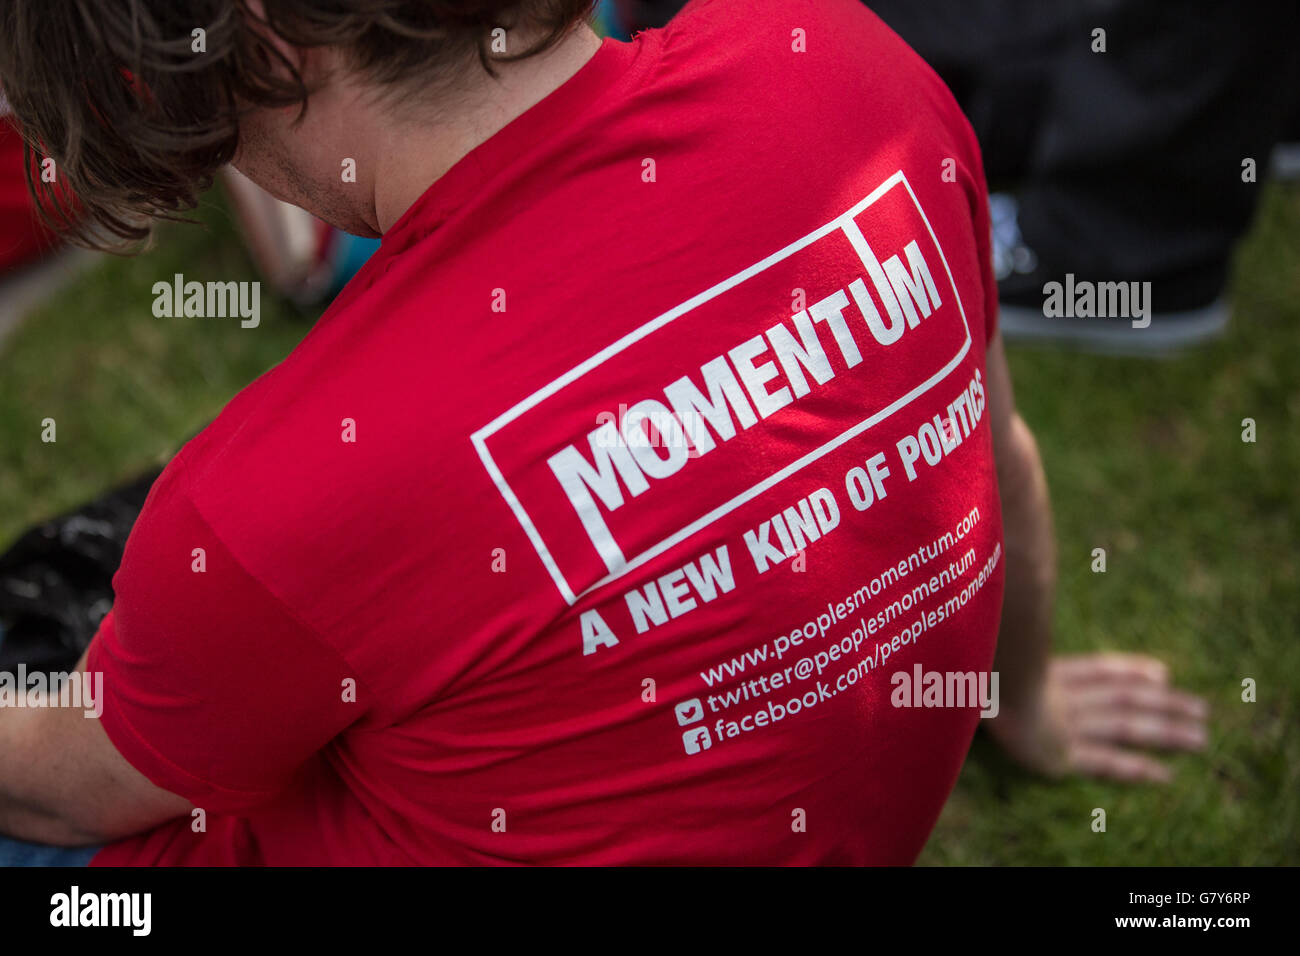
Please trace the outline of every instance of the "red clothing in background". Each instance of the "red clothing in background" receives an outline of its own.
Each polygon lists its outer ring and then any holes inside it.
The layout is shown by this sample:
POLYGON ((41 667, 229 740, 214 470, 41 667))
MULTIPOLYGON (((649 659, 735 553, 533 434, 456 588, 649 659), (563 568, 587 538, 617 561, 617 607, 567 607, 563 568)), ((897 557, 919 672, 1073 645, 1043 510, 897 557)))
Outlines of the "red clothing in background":
POLYGON ((55 242, 49 231, 41 224, 29 193, 24 171, 24 151, 21 137, 7 116, 0 109, 0 272, 30 262, 52 247, 55 242))

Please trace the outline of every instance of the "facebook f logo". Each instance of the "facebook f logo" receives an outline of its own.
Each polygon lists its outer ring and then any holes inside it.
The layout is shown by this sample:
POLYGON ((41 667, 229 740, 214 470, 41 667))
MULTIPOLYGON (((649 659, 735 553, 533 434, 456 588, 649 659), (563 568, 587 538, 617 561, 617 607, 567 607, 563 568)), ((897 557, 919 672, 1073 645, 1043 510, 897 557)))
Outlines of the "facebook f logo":
POLYGON ((689 755, 698 753, 711 747, 712 743, 711 736, 707 727, 699 726, 685 731, 682 736, 685 752, 689 755))

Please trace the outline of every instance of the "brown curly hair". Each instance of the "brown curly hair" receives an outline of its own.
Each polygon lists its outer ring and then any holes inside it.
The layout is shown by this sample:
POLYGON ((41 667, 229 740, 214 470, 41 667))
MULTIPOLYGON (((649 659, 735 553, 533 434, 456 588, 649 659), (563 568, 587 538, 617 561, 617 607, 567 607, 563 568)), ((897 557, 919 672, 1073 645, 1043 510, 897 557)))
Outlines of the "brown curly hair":
POLYGON ((307 105, 308 89, 298 73, 265 37, 268 30, 294 47, 335 47, 375 83, 394 86, 451 77, 476 59, 491 74, 493 63, 525 58, 550 48, 591 11, 592 0, 263 0, 256 14, 247 0, 5 0, 0 13, 0 84, 28 142, 28 181, 47 220, 74 240, 93 247, 117 249, 148 237, 153 219, 181 219, 236 151, 241 109, 307 105), (491 31, 524 27, 539 39, 525 50, 509 55, 489 54, 491 31), (34 176, 35 156, 51 156, 58 166, 58 187, 34 176), (197 28, 203 29, 206 52, 195 53, 197 28))

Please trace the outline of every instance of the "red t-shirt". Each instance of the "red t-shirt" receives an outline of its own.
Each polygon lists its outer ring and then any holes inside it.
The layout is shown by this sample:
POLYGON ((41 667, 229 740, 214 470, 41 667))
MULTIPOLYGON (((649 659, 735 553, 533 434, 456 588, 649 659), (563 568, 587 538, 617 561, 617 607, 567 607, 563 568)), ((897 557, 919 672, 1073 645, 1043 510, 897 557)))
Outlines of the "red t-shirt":
POLYGON ((304 342, 182 450, 152 491, 116 580, 117 605, 92 646, 89 667, 105 674, 104 728, 132 765, 205 811, 104 849, 96 863, 911 863, 955 781, 978 720, 976 708, 893 707, 894 672, 977 672, 991 667, 1002 591, 1000 520, 982 368, 995 313, 983 180, 975 138, 941 81, 855 0, 796 3, 713 0, 626 45, 610 41, 565 85, 468 155, 419 199, 304 342))

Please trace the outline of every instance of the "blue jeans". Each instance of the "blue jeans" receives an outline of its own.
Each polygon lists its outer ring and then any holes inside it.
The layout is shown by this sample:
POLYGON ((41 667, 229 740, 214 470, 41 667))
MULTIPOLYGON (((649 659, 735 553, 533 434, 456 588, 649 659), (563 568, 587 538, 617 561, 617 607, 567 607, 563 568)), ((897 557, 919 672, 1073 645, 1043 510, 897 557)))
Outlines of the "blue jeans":
POLYGON ((92 857, 99 851, 100 847, 59 847, 31 843, 0 836, 0 867, 76 867, 88 865, 92 857))
MULTIPOLYGON (((0 867, 62 867, 85 866, 98 851, 100 847, 81 847, 69 848, 30 843, 0 835, 0 867)), ((0 643, 3 643, 4 635, 3 625, 0 625, 0 643)))

